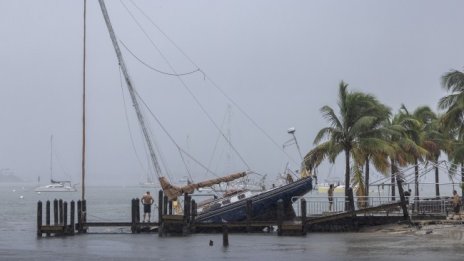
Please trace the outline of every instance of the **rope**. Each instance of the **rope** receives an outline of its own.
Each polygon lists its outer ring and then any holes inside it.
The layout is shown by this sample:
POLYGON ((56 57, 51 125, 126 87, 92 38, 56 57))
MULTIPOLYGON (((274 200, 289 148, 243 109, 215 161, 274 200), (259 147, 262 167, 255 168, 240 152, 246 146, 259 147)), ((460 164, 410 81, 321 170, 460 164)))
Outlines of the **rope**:
POLYGON ((152 116, 164 132, 179 151, 187 156, 191 159, 210 173, 217 175, 203 164, 196 159, 178 145, 175 140, 170 134, 161 122, 151 110, 145 102, 140 96, 136 90, 135 93, 142 103, 147 109, 148 111, 152 116))
POLYGON ((191 74, 198 72, 203 72, 199 69, 196 69, 196 70, 185 73, 177 74, 170 73, 162 71, 157 69, 152 66, 148 65, 147 63, 142 60, 131 51, 122 40, 119 40, 120 42, 127 51, 137 60, 142 64, 148 68, 161 74, 162 74, 179 77, 179 76, 183 76, 191 74))
MULTIPOLYGON (((251 169, 250 168, 248 164, 241 155, 232 144, 228 140, 225 135, 219 128, 219 127, 208 112, 206 110, 202 104, 200 103, 198 99, 188 87, 181 77, 177 77, 181 83, 182 85, 192 97, 196 103, 209 120, 213 125, 221 134, 228 143, 229 145, 238 156, 242 162, 247 168, 247 169, 251 169)), ((120 1, 121 3, 134 21, 139 28, 144 34, 150 42, 154 48, 158 51, 161 56, 166 63, 174 73, 174 74, 178 74, 177 73, 174 68, 169 61, 164 55, 140 24, 139 22, 122 1, 120 1)))
MULTIPOLYGON (((242 113, 248 120, 274 144, 279 151, 286 155, 288 159, 290 159, 293 163, 298 164, 279 144, 255 121, 251 117, 251 116, 244 111, 226 92, 207 75, 204 71, 200 69, 203 74, 205 79, 211 83, 213 87, 214 87, 242 113)), ((129 0, 136 8, 166 39, 193 65, 198 68, 200 68, 173 40, 137 5, 133 0, 129 0)))
POLYGON ((130 126, 129 121, 126 105, 126 102, 124 94, 124 90, 123 85, 121 71, 119 66, 119 72, 120 84, 122 95, 123 102, 124 106, 125 117, 127 125, 129 131, 130 139, 133 151, 140 166, 144 171, 146 171, 144 166, 137 152, 134 142, 133 137, 132 130, 130 126))

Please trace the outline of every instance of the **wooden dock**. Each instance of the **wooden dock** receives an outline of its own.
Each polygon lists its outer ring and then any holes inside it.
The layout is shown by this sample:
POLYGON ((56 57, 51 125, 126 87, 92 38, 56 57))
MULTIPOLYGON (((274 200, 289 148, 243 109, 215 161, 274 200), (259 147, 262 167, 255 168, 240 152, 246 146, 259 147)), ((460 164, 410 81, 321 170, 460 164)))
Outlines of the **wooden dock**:
MULTIPOLYGON (((160 237, 175 235, 187 235, 193 233, 223 233, 225 242, 229 232, 253 233, 258 232, 270 232, 276 229, 279 236, 304 236, 307 232, 322 231, 332 232, 355 231, 364 226, 378 225, 403 221, 412 224, 408 212, 407 203, 400 188, 400 201, 388 203, 376 206, 356 209, 352 191, 350 189, 345 211, 336 213, 328 213, 318 216, 307 216, 307 203, 304 198, 300 200, 300 217, 289 220, 282 200, 277 201, 277 218, 269 220, 260 220, 252 216, 251 211, 252 202, 247 202, 245 210, 248 214, 245 220, 238 222, 232 222, 219 224, 196 222, 197 205, 188 193, 184 195, 183 215, 174 215, 172 204, 161 190, 158 196, 158 222, 140 222, 140 200, 136 198, 131 200, 131 220, 127 222, 91 222, 87 221, 86 201, 78 201, 69 203, 54 199, 52 212, 50 200, 45 203, 45 212, 40 200, 37 206, 37 236, 65 236, 86 233, 90 229, 96 227, 106 227, 129 228, 132 233, 157 232, 160 237), (388 213, 392 210, 403 214, 389 216, 388 213), (51 217, 53 213, 53 224, 51 217), (45 216, 43 221, 44 212, 45 216)), ((441 216, 432 218, 436 220, 447 218, 441 216)))

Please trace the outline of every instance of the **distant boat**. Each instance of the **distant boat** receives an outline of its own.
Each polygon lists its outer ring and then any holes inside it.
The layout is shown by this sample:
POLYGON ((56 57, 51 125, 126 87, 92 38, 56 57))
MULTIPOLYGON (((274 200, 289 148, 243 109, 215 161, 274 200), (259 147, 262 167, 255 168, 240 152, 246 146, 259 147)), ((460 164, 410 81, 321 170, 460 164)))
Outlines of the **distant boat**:
POLYGON ((71 183, 71 181, 58 181, 53 179, 53 134, 50 138, 50 182, 52 183, 47 185, 38 187, 33 191, 38 192, 75 192, 78 190, 71 183))
POLYGON ((37 187, 35 190, 35 192, 76 192, 77 190, 71 183, 70 181, 57 181, 51 180, 52 183, 44 186, 37 187))

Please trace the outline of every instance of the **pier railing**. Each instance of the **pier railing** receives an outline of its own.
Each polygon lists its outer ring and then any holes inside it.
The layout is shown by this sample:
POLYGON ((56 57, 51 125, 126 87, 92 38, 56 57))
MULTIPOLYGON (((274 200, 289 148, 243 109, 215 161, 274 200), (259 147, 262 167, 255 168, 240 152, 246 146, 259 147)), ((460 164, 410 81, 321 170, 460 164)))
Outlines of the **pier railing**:
MULTIPOLYGON (((297 216, 302 216, 301 209, 302 200, 303 198, 306 205, 306 217, 316 216, 329 215, 345 212, 346 203, 350 200, 346 197, 342 196, 334 197, 331 205, 327 196, 308 196, 304 197, 297 197, 293 198, 295 212, 297 216)), ((412 196, 407 199, 407 209, 410 215, 438 215, 447 216, 452 209, 450 199, 445 198, 416 197, 412 196)), ((390 196, 358 196, 354 198, 354 210, 359 210, 381 206, 400 202, 399 196, 394 202, 390 196)), ((398 207, 370 213, 372 215, 378 214, 389 215, 403 215, 402 209, 398 207)))

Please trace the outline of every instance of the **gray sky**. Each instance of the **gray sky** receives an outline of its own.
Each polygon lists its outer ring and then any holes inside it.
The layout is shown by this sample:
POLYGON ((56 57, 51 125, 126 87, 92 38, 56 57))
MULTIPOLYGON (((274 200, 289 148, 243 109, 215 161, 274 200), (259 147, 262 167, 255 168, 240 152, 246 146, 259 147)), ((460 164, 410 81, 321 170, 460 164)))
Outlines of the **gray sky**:
MULTIPOLYGON (((134 0, 176 44, 280 145, 291 137, 285 131, 294 126, 303 154, 310 149, 317 131, 327 125, 318 110, 324 105, 336 106, 338 84, 342 79, 350 85, 350 89, 370 93, 396 111, 403 102, 411 110, 423 104, 436 109, 437 100, 446 94, 440 87, 440 76, 452 69, 462 70, 464 58, 464 37, 462 33, 464 1, 251 1, 247 0, 223 1, 160 1, 134 0)), ((2 122, 0 141, 0 168, 14 169, 17 175, 34 181, 39 175, 44 180, 49 178, 50 134, 54 135, 56 178, 67 177, 79 183, 81 143, 82 30, 82 1, 46 0, 0 0, 0 71, 1 78, 0 115, 2 122)), ((88 143, 87 164, 89 184, 137 184, 146 173, 147 159, 140 133, 126 89, 121 90, 117 61, 97 1, 88 0, 88 108, 88 143), (133 137, 140 164, 132 147, 130 132, 133 137)), ((219 134, 177 78, 158 74, 144 67, 123 48, 123 52, 136 88, 179 145, 208 166, 219 134)), ((230 120, 226 120, 228 102, 202 74, 181 77, 214 120, 231 138, 234 145, 252 169, 267 174, 273 179, 282 170, 289 159, 241 114, 235 105, 230 111, 230 120)), ((170 72, 170 68, 136 25, 119 1, 111 0, 107 5, 118 38, 147 63, 161 70, 170 72)), ((130 1, 123 0, 177 72, 187 72, 197 69, 133 7, 130 1)), ((147 116, 170 174, 175 180, 187 175, 176 149, 152 118, 147 116)), ((210 168, 220 174, 244 169, 244 165, 220 140, 210 168)), ((319 173, 342 177, 344 168, 321 166, 319 173)), ((204 179, 204 170, 187 159, 193 178, 204 179)), ((299 156, 293 145, 285 150, 296 160, 299 156)))

